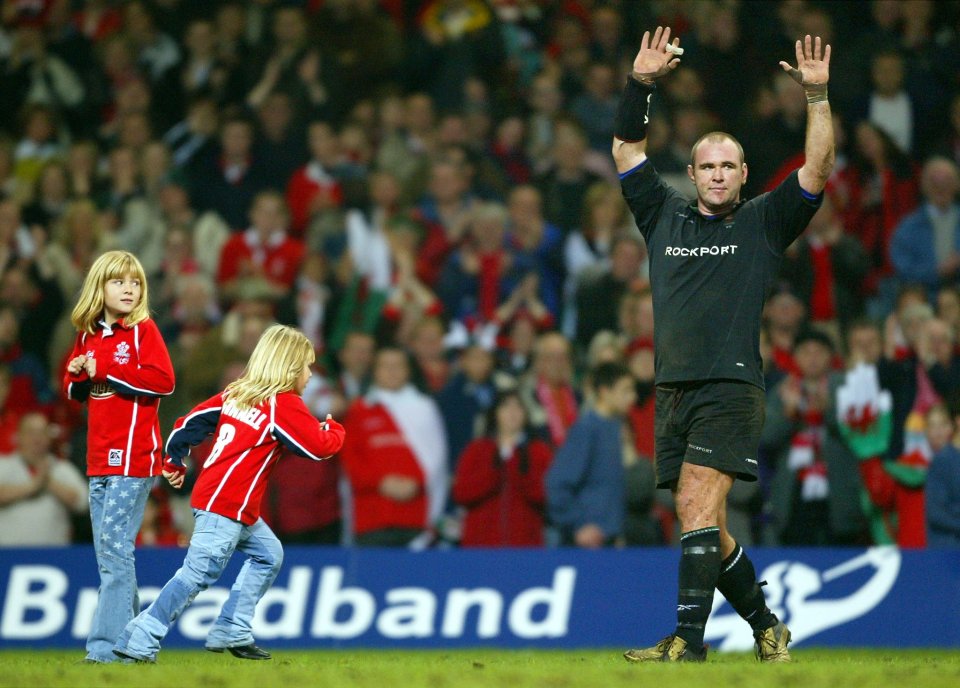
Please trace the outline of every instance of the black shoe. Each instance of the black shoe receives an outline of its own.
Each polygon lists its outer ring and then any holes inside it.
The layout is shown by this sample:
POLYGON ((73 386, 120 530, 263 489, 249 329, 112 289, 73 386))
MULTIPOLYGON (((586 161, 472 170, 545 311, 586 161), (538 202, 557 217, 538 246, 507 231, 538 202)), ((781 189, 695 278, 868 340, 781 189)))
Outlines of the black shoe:
POLYGON ((233 656, 241 659, 256 660, 269 660, 273 657, 270 653, 260 648, 254 644, 224 648, 212 647, 205 647, 206 650, 216 653, 221 653, 225 650, 229 651, 233 656))
POLYGON ((156 659, 154 658, 137 656, 125 650, 119 650, 114 648, 112 653, 126 662, 140 664, 156 664, 156 659))

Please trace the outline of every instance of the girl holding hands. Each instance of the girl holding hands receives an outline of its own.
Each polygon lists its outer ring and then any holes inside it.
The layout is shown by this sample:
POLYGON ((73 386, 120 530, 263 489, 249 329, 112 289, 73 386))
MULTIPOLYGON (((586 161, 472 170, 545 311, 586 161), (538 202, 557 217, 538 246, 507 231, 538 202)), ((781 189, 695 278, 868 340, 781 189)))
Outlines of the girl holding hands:
POLYGON ((89 497, 94 545, 100 576, 99 598, 87 642, 85 662, 106 664, 117 660, 111 648, 123 629, 139 610, 134 554, 135 542, 149 493, 162 468, 161 439, 158 417, 159 398, 173 393, 175 381, 169 354, 157 327, 149 315, 147 282, 142 265, 132 253, 111 250, 98 257, 86 275, 78 302, 72 312, 72 322, 78 332, 62 382, 67 397, 87 405, 87 472, 90 482, 89 497))
POLYGON ((345 435, 343 427, 328 415, 325 422, 316 421, 300 397, 310 376, 315 354, 311 342, 295 328, 275 324, 264 333, 250 357, 243 375, 221 392, 196 407, 176 423, 167 442, 163 474, 176 489, 183 485, 184 461, 190 449, 211 434, 217 439, 194 486, 191 500, 196 522, 184 564, 163 588, 154 603, 127 625, 112 651, 120 657, 141 662, 153 662, 171 625, 200 592, 218 580, 236 549, 248 556, 207 638, 206 649, 218 653, 226 650, 241 659, 262 660, 272 657, 254 643, 251 627, 256 605, 278 574, 283 558, 281 543, 260 516, 260 505, 271 470, 284 450, 312 460, 322 460, 341 450, 345 435))

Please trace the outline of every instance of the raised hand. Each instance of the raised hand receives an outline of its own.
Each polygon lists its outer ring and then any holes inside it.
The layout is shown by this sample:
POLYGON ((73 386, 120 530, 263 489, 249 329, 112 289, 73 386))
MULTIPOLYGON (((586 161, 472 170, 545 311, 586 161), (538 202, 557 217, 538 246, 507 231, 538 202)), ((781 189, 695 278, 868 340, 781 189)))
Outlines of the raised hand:
MULTIPOLYGON (((667 50, 671 31, 669 27, 664 28, 658 26, 651 40, 649 31, 645 31, 642 38, 640 49, 633 63, 633 71, 635 76, 643 80, 653 80, 670 72, 680 63, 680 59, 673 53, 667 50)), ((673 38, 672 48, 679 48, 679 38, 673 38)))
POLYGON ((796 69, 783 60, 779 62, 780 66, 796 81, 805 87, 826 85, 829 79, 829 64, 831 52, 831 47, 828 43, 821 52, 821 39, 818 35, 814 40, 810 35, 806 35, 804 41, 797 40, 795 45, 797 64, 796 69))

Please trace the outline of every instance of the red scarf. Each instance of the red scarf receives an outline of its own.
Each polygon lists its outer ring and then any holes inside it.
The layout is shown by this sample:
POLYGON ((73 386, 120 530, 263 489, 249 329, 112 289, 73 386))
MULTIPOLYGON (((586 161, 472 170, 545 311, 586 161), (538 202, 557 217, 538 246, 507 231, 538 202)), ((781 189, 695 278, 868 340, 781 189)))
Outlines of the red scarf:
POLYGON ((569 385, 552 386, 541 378, 537 383, 536 395, 546 414, 548 427, 553 445, 558 447, 563 443, 568 429, 576 419, 578 411, 576 399, 569 385))
POLYGON ((501 254, 497 251, 480 255, 478 310, 483 320, 488 322, 493 320, 499 302, 501 254))
POLYGON ((818 241, 810 241, 810 249, 814 280, 810 306, 811 310, 811 320, 816 321, 826 321, 833 320, 836 316, 836 306, 834 290, 834 279, 831 252, 830 247, 818 241))

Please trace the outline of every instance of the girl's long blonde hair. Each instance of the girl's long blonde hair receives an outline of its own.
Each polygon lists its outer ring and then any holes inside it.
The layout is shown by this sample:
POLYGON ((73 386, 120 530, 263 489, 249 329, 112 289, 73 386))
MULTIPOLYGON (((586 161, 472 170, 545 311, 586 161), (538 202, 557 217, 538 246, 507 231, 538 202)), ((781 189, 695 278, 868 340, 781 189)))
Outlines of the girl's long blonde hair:
POLYGON ((149 319, 148 291, 147 282, 144 270, 139 260, 132 253, 117 250, 105 252, 97 258, 86 275, 78 301, 71 314, 71 321, 78 331, 94 334, 96 330, 96 322, 103 316, 105 285, 110 280, 130 276, 140 281, 141 289, 140 299, 129 315, 123 319, 125 325, 134 325, 149 319))
POLYGON ((253 407, 282 392, 293 390, 305 366, 312 364, 315 359, 314 348, 305 335, 295 328, 283 325, 273 325, 264 332, 251 355, 241 377, 226 387, 223 397, 241 409, 253 407))

